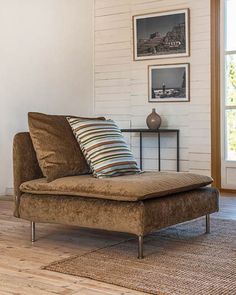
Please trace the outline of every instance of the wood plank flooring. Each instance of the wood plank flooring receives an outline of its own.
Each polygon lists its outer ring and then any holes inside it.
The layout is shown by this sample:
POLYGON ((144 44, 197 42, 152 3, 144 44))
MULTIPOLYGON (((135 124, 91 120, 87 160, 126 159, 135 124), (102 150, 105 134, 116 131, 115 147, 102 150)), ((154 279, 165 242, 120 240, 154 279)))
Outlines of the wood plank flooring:
MULTIPOLYGON (((73 294, 88 295, 112 295, 145 294, 123 288, 87 279, 52 272, 40 269, 42 266, 54 261, 62 259, 78 253, 84 253, 91 250, 107 246, 131 237, 127 234, 109 233, 104 231, 88 230, 58 225, 40 224, 36 224, 36 234, 37 242, 33 244, 30 241, 30 229, 29 222, 12 217, 13 203, 10 197, 0 197, 0 295, 10 294, 17 295, 23 294, 26 295, 43 295, 54 294, 69 295, 73 294)), ((228 195, 221 196, 220 205, 221 209, 219 213, 214 214, 215 218, 232 219, 236 220, 236 197, 228 195)))

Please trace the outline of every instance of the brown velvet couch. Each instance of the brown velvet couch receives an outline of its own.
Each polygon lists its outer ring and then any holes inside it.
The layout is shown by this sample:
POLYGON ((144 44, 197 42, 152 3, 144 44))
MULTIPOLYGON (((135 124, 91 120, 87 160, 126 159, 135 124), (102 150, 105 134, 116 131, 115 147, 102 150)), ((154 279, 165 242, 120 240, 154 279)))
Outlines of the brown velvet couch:
POLYGON ((35 241, 35 222, 55 223, 130 233, 138 236, 138 257, 143 258, 143 237, 152 231, 197 218, 206 215, 206 232, 210 231, 209 214, 218 211, 218 190, 206 186, 212 182, 211 178, 204 176, 187 173, 146 172, 142 174, 104 179, 97 179, 89 175, 72 176, 58 179, 48 183, 43 176, 39 166, 29 133, 18 133, 14 139, 13 150, 15 205, 14 216, 31 221, 32 242, 35 241))

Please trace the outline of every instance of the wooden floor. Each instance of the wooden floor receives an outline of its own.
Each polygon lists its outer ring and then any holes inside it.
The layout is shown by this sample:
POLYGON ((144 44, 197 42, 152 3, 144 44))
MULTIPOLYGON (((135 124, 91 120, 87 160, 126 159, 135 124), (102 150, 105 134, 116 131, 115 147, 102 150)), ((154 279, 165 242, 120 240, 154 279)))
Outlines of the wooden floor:
MULTIPOLYGON (((13 203, 9 197, 0 197, 0 295, 11 294, 37 295, 52 294, 60 294, 64 295, 75 294, 85 295, 132 294, 144 294, 137 292, 87 279, 70 276, 44 270, 41 269, 42 266, 54 261, 62 259, 78 253, 78 249, 83 252, 102 247, 127 239, 128 234, 116 234, 93 230, 87 230, 63 226, 42 224, 37 225, 37 242, 33 244, 29 241, 30 228, 28 222, 14 218, 12 214, 13 203)), ((221 198, 220 203, 221 211, 213 216, 217 218, 230 219, 236 220, 236 197, 227 195, 221 198)))

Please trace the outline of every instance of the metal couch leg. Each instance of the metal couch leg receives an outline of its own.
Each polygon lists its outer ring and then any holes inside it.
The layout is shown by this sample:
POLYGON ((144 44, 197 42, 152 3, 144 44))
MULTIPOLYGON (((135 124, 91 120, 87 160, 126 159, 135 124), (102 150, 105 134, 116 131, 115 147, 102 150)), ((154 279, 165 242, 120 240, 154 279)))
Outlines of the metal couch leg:
POLYGON ((210 214, 207 214, 206 217, 206 234, 209 234, 210 232, 210 214))
POLYGON ((143 259, 143 236, 138 236, 138 259, 143 259))
POLYGON ((31 222, 31 242, 35 242, 35 222, 31 222))

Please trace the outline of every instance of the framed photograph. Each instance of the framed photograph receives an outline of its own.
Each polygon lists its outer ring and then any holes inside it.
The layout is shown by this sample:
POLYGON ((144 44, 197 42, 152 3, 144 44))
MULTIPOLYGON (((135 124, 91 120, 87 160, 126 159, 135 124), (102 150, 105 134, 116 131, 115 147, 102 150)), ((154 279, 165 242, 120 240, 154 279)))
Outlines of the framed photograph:
POLYGON ((149 83, 148 81, 149 89, 149 102, 185 102, 190 100, 190 93, 189 89, 190 79, 189 74, 190 76, 190 67, 188 63, 186 64, 160 65, 154 65, 148 67, 148 71, 149 83))
POLYGON ((134 49, 134 60, 142 60, 162 58, 178 57, 189 56, 189 9, 180 10, 165 12, 155 13, 151 14, 139 15, 133 17, 134 49))

